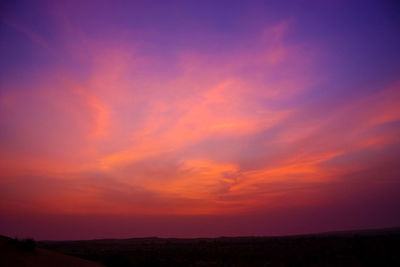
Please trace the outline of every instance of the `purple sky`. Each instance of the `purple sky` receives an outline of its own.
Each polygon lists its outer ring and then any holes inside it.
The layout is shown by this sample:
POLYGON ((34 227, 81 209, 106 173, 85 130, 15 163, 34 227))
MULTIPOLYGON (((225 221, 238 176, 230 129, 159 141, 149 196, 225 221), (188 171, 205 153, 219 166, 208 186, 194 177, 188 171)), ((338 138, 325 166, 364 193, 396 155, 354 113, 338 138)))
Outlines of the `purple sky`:
POLYGON ((400 183, 400 4, 396 1, 32 1, 2 1, 0 7, 0 234, 41 239, 75 239, 148 236, 179 237, 295 234, 324 231, 400 226, 400 183))

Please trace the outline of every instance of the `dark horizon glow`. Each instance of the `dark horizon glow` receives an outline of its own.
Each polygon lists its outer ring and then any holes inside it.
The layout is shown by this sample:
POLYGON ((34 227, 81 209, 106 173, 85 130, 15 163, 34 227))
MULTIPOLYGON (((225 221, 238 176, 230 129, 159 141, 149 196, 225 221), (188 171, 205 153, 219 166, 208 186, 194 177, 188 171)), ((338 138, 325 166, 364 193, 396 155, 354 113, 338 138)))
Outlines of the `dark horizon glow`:
POLYGON ((252 1, 27 1, 2 1, 0 8, 1 61, 0 71, 0 234, 45 239, 125 238, 150 236, 171 237, 199 237, 257 235, 279 235, 400 226, 400 183, 400 7, 396 1, 252 1))

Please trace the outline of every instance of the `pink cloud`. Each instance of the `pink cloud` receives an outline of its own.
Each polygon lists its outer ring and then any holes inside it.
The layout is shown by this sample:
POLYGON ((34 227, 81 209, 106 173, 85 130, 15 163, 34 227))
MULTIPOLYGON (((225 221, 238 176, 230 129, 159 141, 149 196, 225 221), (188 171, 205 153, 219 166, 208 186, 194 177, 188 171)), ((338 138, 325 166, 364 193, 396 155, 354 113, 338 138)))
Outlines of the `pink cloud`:
MULTIPOLYGON (((287 21, 269 28, 251 42, 251 46, 224 53, 181 51, 168 63, 171 67, 170 75, 160 76, 153 74, 161 59, 154 56, 144 56, 136 51, 141 48, 137 43, 97 40, 78 34, 83 46, 73 45, 69 52, 73 58, 87 68, 80 78, 67 66, 59 66, 55 70, 43 72, 39 82, 22 81, 5 89, 1 96, 2 123, 10 130, 3 142, 6 148, 0 155, 1 173, 11 178, 0 180, 1 185, 6 186, 8 194, 2 196, 4 211, 13 210, 67 214, 211 214, 237 214, 262 208, 269 211, 314 205, 328 200, 320 195, 318 189, 322 185, 334 182, 355 169, 326 164, 341 156, 371 148, 379 150, 398 142, 397 135, 384 131, 375 133, 374 128, 400 119, 398 85, 358 100, 348 100, 339 108, 318 110, 317 106, 279 105, 305 93, 324 78, 325 73, 315 68, 318 56, 298 45, 285 42, 284 38, 291 26, 287 21), (33 185, 34 190, 18 193, 18 189, 25 183, 33 185)), ((367 167, 361 161, 357 171, 367 167)))

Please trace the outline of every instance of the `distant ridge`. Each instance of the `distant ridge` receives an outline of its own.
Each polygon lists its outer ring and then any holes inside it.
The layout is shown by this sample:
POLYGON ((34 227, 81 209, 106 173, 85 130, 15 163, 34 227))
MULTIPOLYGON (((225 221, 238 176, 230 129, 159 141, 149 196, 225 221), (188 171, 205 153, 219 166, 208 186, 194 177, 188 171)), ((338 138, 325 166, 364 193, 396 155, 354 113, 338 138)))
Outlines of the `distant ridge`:
POLYGON ((230 236, 208 237, 195 237, 189 238, 167 237, 159 237, 155 236, 143 237, 116 238, 101 238, 89 239, 67 240, 40 240, 39 242, 49 243, 50 242, 87 242, 94 241, 99 242, 106 241, 104 242, 117 241, 133 241, 166 240, 177 240, 175 241, 183 240, 202 240, 225 239, 237 239, 260 238, 280 238, 303 237, 333 236, 350 236, 354 235, 367 236, 395 234, 395 235, 400 234, 400 225, 399 227, 377 228, 358 229, 348 230, 328 231, 324 232, 310 233, 287 235, 268 235, 264 236, 260 235, 238 236, 230 236))
POLYGON ((336 235, 334 236, 351 235, 363 235, 361 236, 369 235, 396 234, 400 234, 400 227, 390 227, 386 228, 377 228, 361 229, 349 230, 331 231, 315 233, 304 234, 294 235, 287 235, 290 236, 329 236, 336 235))

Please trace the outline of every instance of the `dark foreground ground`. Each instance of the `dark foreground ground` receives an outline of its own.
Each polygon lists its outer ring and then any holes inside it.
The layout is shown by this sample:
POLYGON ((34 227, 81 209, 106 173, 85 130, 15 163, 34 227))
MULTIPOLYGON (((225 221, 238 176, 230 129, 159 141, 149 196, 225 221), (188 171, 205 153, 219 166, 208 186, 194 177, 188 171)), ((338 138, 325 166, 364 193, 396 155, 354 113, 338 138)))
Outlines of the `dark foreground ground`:
POLYGON ((81 241, 64 241, 60 242, 48 241, 39 242, 39 247, 90 260, 99 262, 107 266, 400 266, 400 228, 393 228, 389 229, 339 232, 310 235, 277 237, 231 237, 188 239, 138 238, 128 239, 112 239, 81 241))
POLYGON ((104 266, 98 263, 63 254, 37 247, 37 244, 32 240, 19 240, 3 236, 0 236, 0 267, 99 267, 104 266))

